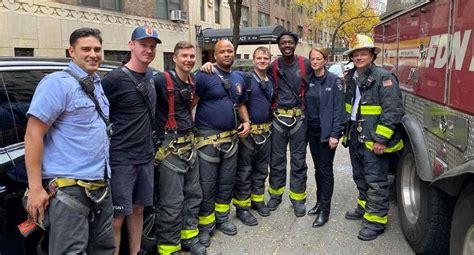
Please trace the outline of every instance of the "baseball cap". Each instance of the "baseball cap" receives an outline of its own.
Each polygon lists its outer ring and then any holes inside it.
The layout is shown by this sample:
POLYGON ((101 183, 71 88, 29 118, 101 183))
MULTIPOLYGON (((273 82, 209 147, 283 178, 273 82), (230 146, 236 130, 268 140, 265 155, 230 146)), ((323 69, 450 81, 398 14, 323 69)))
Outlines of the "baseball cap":
POLYGON ((149 26, 140 26, 136 28, 135 28, 132 34, 131 39, 133 41, 140 40, 148 38, 152 38, 156 40, 158 42, 156 43, 161 43, 161 41, 158 36, 157 30, 149 26))

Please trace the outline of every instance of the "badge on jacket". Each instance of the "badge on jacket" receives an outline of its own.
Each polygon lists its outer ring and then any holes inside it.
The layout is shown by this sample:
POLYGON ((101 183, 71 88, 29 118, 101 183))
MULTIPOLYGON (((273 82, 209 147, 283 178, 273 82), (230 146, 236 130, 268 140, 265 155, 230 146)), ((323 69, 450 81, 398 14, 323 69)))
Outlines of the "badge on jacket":
POLYGON ((383 86, 386 87, 391 87, 393 85, 391 79, 387 78, 389 79, 384 80, 383 82, 383 86))

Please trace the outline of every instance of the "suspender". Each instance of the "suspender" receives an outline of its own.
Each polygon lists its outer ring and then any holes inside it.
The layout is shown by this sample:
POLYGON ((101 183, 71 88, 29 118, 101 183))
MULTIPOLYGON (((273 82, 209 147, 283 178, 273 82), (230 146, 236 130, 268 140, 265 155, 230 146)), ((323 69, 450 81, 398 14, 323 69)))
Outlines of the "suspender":
POLYGON ((236 108, 236 104, 235 104, 231 94, 231 85, 228 79, 224 79, 224 77, 221 71, 218 67, 215 67, 214 69, 216 74, 220 79, 223 86, 229 98, 233 105, 233 111, 235 128, 239 127, 238 126, 238 121, 236 108))
MULTIPOLYGON (((165 71, 164 74, 166 80, 168 100, 168 116, 167 121, 165 127, 166 131, 171 130, 169 131, 177 132, 177 125, 175 117, 175 107, 174 109, 175 104, 174 85, 171 76, 172 74, 174 77, 174 73, 171 72, 173 71, 165 71)), ((191 86, 195 85, 194 84, 194 80, 193 82, 191 75, 188 76, 188 81, 191 86)), ((190 113, 192 112, 191 105, 189 105, 188 104, 190 113)), ((194 95, 194 89, 192 86, 192 92, 194 95)))
POLYGON ((301 78, 301 84, 299 92, 299 95, 297 95, 292 88, 290 83, 287 79, 285 74, 279 69, 279 63, 281 60, 281 58, 275 59, 273 63, 273 75, 274 95, 275 95, 272 106, 273 110, 277 108, 278 94, 278 76, 280 76, 291 92, 300 105, 303 110, 305 109, 304 100, 306 88, 306 83, 304 79, 306 75, 306 71, 304 63, 304 58, 301 56, 295 56, 297 57, 300 70, 301 78))
MULTIPOLYGON (((153 130, 155 126, 155 121, 151 103, 148 97, 148 90, 144 81, 139 82, 130 71, 129 69, 124 66, 123 65, 120 69, 130 78, 135 85, 138 93, 142 97, 147 108, 148 113, 150 118, 150 122, 153 130)), ((151 74, 151 69, 147 69, 146 76, 144 77, 149 77, 149 74, 151 74)))

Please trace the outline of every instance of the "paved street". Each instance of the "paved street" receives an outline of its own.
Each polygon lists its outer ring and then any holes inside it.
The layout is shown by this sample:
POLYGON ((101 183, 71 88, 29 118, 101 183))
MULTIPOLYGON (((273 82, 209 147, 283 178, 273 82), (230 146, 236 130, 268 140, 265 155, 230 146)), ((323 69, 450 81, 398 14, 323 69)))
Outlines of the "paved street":
MULTIPOLYGON (((404 238, 399 224, 398 213, 395 202, 392 198, 389 214, 389 221, 386 231, 382 236, 371 242, 364 242, 357 239, 357 234, 361 225, 359 221, 349 221, 344 219, 345 211, 355 206, 357 193, 352 179, 349 155, 347 150, 340 146, 336 154, 335 164, 335 188, 332 203, 331 213, 329 222, 321 228, 316 229, 311 226, 315 216, 307 216, 300 218, 295 217, 286 190, 283 202, 277 210, 270 217, 264 218, 255 213, 259 222, 259 226, 251 227, 243 225, 235 216, 235 209, 233 208, 231 220, 237 224, 239 233, 232 237, 227 236, 216 230, 207 254, 348 254, 414 254, 404 238)), ((308 150, 307 161, 308 167, 307 208, 311 208, 315 204, 316 189, 314 177, 314 167, 308 150)))

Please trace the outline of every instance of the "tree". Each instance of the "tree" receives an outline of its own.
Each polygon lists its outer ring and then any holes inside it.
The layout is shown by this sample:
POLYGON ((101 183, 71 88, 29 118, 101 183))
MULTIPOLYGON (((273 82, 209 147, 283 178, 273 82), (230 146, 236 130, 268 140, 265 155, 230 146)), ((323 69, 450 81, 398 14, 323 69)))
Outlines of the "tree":
POLYGON ((320 11, 316 11, 315 14, 309 17, 310 26, 317 28, 326 28, 333 32, 331 40, 332 45, 330 55, 334 57, 336 42, 337 38, 345 41, 347 47, 352 36, 356 34, 365 34, 371 32, 375 24, 379 23, 379 17, 370 6, 370 2, 365 0, 330 0, 326 1, 320 0, 295 0, 294 3, 304 7, 308 10, 315 10, 315 6, 320 6, 320 11))
POLYGON ((230 9, 232 17, 233 23, 233 35, 232 42, 234 46, 234 52, 237 52, 237 49, 239 45, 240 31, 240 27, 241 13, 242 15, 241 9, 243 0, 228 0, 228 2, 230 9))

